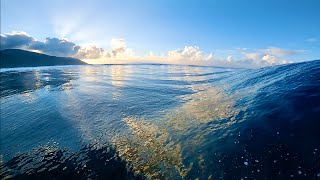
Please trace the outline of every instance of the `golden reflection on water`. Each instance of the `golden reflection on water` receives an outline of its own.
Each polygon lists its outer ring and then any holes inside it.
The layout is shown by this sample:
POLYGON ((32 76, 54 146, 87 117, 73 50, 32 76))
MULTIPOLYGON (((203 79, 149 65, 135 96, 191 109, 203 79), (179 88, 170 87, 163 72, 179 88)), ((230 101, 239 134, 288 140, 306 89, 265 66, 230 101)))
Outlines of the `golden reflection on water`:
POLYGON ((126 79, 125 78, 129 76, 132 71, 131 66, 116 65, 112 65, 111 68, 111 83, 113 87, 112 93, 112 97, 114 100, 118 100, 122 95, 120 91, 119 92, 119 88, 123 87, 126 85, 125 82, 126 79))
POLYGON ((115 65, 111 66, 111 83, 113 87, 112 92, 112 99, 117 100, 123 95, 119 92, 118 88, 121 87, 125 86, 124 79, 124 67, 120 65, 115 65))
POLYGON ((35 89, 37 89, 41 88, 41 84, 40 79, 41 81, 40 72, 39 70, 34 70, 33 73, 35 77, 36 78, 34 78, 36 82, 35 83, 35 89))
MULTIPOLYGON (((206 72, 203 68, 195 67, 189 67, 181 66, 179 71, 184 73, 186 76, 178 76, 176 80, 181 80, 186 81, 190 83, 187 87, 194 92, 192 95, 186 95, 179 97, 187 102, 183 104, 183 105, 168 113, 164 118, 165 125, 171 129, 178 130, 184 130, 189 128, 192 126, 196 126, 203 123, 207 123, 214 120, 224 119, 237 113, 239 111, 233 108, 235 96, 233 95, 228 95, 224 93, 228 87, 217 88, 208 83, 204 82, 209 78, 205 76, 193 76, 199 74, 205 74, 206 72), (203 81, 203 83, 192 83, 195 81, 203 81)), ((170 72, 177 72, 177 70, 168 68, 170 72)))
POLYGON ((125 74, 124 70, 125 70, 123 66, 121 65, 112 65, 111 68, 111 82, 113 86, 118 87, 123 87, 125 85, 124 80, 124 72, 125 74))
MULTIPOLYGON (((149 179, 172 179, 178 177, 184 178, 190 171, 193 166, 192 163, 186 165, 183 150, 187 148, 190 154, 194 154, 195 163, 200 167, 200 171, 205 172, 206 165, 202 155, 198 153, 193 153, 206 139, 207 131, 198 132, 189 138, 184 144, 175 140, 192 133, 190 129, 209 122, 224 119, 236 114, 240 111, 234 108, 234 97, 224 93, 224 89, 218 89, 206 83, 198 83, 193 81, 203 81, 208 78, 201 76, 192 76, 192 74, 200 74, 204 72, 199 69, 193 69, 190 73, 188 68, 180 68, 179 72, 183 72, 186 76, 177 76, 175 80, 187 81, 191 83, 185 87, 192 89, 193 94, 181 97, 186 101, 183 105, 172 110, 160 119, 154 120, 148 120, 138 117, 125 117, 123 120, 129 131, 116 135, 112 138, 112 142, 119 154, 119 156, 129 163, 135 173, 144 175, 149 179)), ((61 111, 70 113, 61 113, 68 119, 77 119, 76 124, 81 132, 83 140, 93 141, 97 138, 96 134, 92 131, 92 125, 88 119, 87 114, 84 113, 85 106, 77 96, 71 93, 66 93, 68 103, 62 100, 61 111)), ((86 81, 93 82, 101 82, 104 75, 109 73, 112 87, 112 99, 118 99, 122 96, 120 88, 126 86, 125 81, 131 71, 129 67, 118 65, 114 65, 103 69, 103 72, 98 72, 96 68, 91 66, 86 66, 84 70, 86 75, 86 81)), ((64 84, 62 88, 67 88, 72 86, 71 82, 64 84)), ((229 122, 218 126, 229 126, 233 122, 229 122)), ((178 72, 173 69, 172 72, 178 72)), ((208 179, 212 178, 209 175, 208 179)))
MULTIPOLYGON (((193 69, 189 72, 190 68, 180 68, 179 71, 172 69, 173 72, 182 72, 185 76, 178 75, 175 80, 191 82, 186 87, 191 89, 194 94, 181 97, 186 101, 183 105, 172 110, 160 119, 154 120, 148 120, 138 117, 125 117, 123 120, 129 131, 116 135, 112 138, 112 142, 121 157, 132 166, 134 172, 138 174, 142 174, 149 179, 172 179, 178 177, 184 178, 190 171, 193 166, 192 163, 186 164, 183 152, 187 148, 190 154, 194 154, 195 163, 200 167, 200 170, 204 172, 206 167, 202 154, 193 153, 206 139, 206 134, 211 132, 206 131, 198 132, 189 138, 187 143, 182 144, 175 140, 192 133, 190 129, 209 122, 224 119, 236 114, 240 111, 234 108, 234 97, 224 93, 224 89, 218 89, 206 83, 197 83, 197 81, 204 81, 207 77, 191 75, 205 73, 199 69, 193 69)), ((82 139, 89 141, 95 141, 97 135, 93 132, 91 127, 95 125, 88 121, 87 114, 82 111, 86 108, 76 94, 65 92, 65 95, 61 101, 61 105, 59 109, 66 119, 75 120, 74 122, 82 133, 82 139)), ((111 75, 109 81, 112 86, 112 99, 118 99, 122 96, 120 88, 126 86, 125 81, 131 71, 129 66, 114 65, 110 67, 99 69, 104 72, 98 72, 97 68, 90 66, 84 66, 85 80, 91 82, 101 82, 105 80, 103 75, 111 75)), ((62 85, 63 91, 72 87, 72 82, 67 82, 62 85)), ((35 72, 36 82, 40 82, 39 73, 35 72)), ((229 122, 218 126, 228 126, 233 122, 229 122)))
POLYGON ((141 173, 149 179, 160 179, 178 176, 184 177, 191 168, 193 164, 190 164, 188 168, 184 166, 182 161, 181 146, 179 143, 175 143, 169 136, 168 132, 165 131, 153 124, 145 122, 143 119, 137 119, 131 117, 127 118, 124 118, 124 122, 128 125, 132 133, 131 135, 123 136, 115 136, 113 140, 115 146, 119 153, 119 156, 123 158, 132 165, 133 170, 137 173, 141 173))
POLYGON ((164 119, 165 125, 166 126, 178 131, 182 131, 194 126, 212 121, 226 118, 236 114, 239 111, 233 108, 234 103, 233 100, 234 97, 225 95, 223 92, 213 88, 207 90, 198 92, 194 94, 189 97, 190 100, 181 106, 167 114, 164 119))
POLYGON ((100 80, 99 77, 99 72, 96 71, 99 69, 93 66, 84 66, 83 69, 83 73, 85 76, 83 77, 85 81, 94 82, 98 82, 100 80))
MULTIPOLYGON (((199 81, 204 81, 209 77, 199 76, 194 76, 194 74, 201 74, 206 73, 200 68, 177 67, 171 66, 168 69, 169 73, 174 75, 168 79, 188 82, 191 84, 184 87, 192 89, 193 95, 182 96, 181 98, 186 101, 183 105, 169 112, 159 120, 147 120, 132 117, 124 118, 124 121, 131 131, 126 134, 115 136, 113 142, 120 156, 128 162, 136 173, 145 175, 149 179, 170 179, 179 177, 184 178, 190 171, 193 164, 184 164, 182 150, 186 148, 193 154, 197 147, 206 141, 205 136, 211 132, 206 131, 197 133, 187 140, 188 147, 182 147, 181 142, 175 142, 171 137, 179 138, 192 133, 190 129, 209 122, 224 119, 236 114, 240 111, 233 108, 234 104, 234 97, 224 93, 224 89, 218 89, 207 83, 196 83, 199 81), (174 73, 181 73, 186 75, 179 75, 175 76, 174 73)), ((203 172, 206 170, 205 162, 201 154, 195 153, 195 161, 203 172)), ((229 126, 233 122, 229 122, 219 126, 229 126)), ((208 179, 213 178, 210 175, 208 179)))
MULTIPOLYGON (((185 165, 183 162, 184 158, 182 153, 182 149, 188 148, 189 153, 193 151, 206 140, 205 138, 208 131, 198 132, 187 140, 188 147, 182 147, 181 142, 176 142, 172 139, 172 135, 178 139, 183 136, 190 134, 190 129, 209 122, 223 119, 234 115, 240 111, 233 108, 234 104, 233 97, 225 94, 222 91, 212 87, 207 90, 198 92, 190 96, 190 100, 181 106, 171 111, 161 119, 157 121, 152 121, 131 117, 123 119, 132 132, 125 135, 116 135, 113 141, 120 156, 132 165, 135 172, 144 174, 149 179, 171 179, 175 177, 185 177, 192 167, 192 164, 185 165)), ((200 168, 205 168, 203 157, 195 153, 197 163, 200 168)), ((228 126, 233 123, 229 122, 220 126, 228 126)), ((208 179, 212 178, 209 175, 208 179)), ((206 171, 204 169, 200 171, 206 171)))

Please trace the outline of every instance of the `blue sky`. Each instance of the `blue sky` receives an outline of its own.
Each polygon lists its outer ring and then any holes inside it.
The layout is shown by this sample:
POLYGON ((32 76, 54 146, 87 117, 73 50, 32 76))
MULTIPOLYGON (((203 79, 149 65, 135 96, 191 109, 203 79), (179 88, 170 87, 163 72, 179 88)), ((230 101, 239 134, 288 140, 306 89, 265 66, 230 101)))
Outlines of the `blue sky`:
MULTIPOLYGON (((1 34, 15 32, 25 32, 30 36, 39 41, 44 41, 48 37, 65 38, 82 47, 93 45, 108 50, 113 48, 110 42, 113 39, 123 40, 125 48, 130 48, 130 52, 134 51, 135 56, 144 56, 151 53, 160 56, 165 56, 171 51, 181 52, 187 47, 197 47, 204 57, 208 57, 211 53, 215 59, 227 59, 230 55, 234 59, 242 60, 249 57, 244 54, 260 53, 260 59, 269 54, 265 52, 279 52, 282 59, 293 62, 320 58, 320 0, 244 0, 178 1, 166 0, 150 1, 144 0, 136 1, 76 0, 72 1, 30 0, 23 1, 17 0, 1 0, 1 34), (279 50, 285 50, 282 54, 279 50)), ((270 53, 274 56, 279 59, 277 53, 270 53)))

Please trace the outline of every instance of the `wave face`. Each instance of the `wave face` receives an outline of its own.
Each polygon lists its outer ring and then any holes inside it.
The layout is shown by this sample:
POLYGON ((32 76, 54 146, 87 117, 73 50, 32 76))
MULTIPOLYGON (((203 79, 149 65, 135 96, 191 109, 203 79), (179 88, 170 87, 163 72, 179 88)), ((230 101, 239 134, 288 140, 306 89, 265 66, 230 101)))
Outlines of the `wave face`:
POLYGON ((315 179, 320 177, 320 60, 307 62, 270 67, 252 70, 210 67, 167 65, 124 65, 52 67, 7 69, 0 71, 1 83, 1 178, 29 178, 40 179, 45 178, 138 179, 315 179))

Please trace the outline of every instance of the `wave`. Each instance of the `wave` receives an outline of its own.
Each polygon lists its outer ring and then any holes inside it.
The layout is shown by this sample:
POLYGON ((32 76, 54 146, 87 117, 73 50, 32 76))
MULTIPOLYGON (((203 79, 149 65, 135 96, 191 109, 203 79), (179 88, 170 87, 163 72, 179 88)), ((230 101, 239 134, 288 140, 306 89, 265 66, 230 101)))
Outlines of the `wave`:
POLYGON ((221 71, 221 73, 205 73, 198 76, 192 75, 188 86, 192 86, 193 94, 182 96, 184 103, 173 109, 167 110, 162 117, 155 119, 148 119, 141 117, 127 116, 122 119, 126 127, 125 131, 116 133, 107 144, 87 147, 74 153, 70 153, 60 149, 52 151, 51 156, 31 153, 20 154, 2 165, 1 177, 43 177, 48 175, 59 178, 71 176, 95 178, 105 177, 133 179, 152 179, 156 178, 165 179, 215 179, 219 178, 226 179, 246 178, 251 179, 286 179, 291 178, 314 179, 320 177, 320 146, 319 142, 320 136, 320 60, 307 62, 270 67, 252 70, 221 71), (83 162, 90 162, 83 171, 78 170, 84 167, 83 162), (69 173, 64 173, 65 166, 69 173), (86 157, 80 161, 78 157, 86 157), (35 163, 35 159, 41 159, 35 163))

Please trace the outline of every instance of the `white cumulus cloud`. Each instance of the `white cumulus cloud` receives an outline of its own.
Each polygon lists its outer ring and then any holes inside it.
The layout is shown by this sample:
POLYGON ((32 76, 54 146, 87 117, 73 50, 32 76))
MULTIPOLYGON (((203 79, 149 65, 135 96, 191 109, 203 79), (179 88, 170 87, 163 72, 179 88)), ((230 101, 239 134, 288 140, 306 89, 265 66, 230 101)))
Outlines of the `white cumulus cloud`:
POLYGON ((75 58, 84 59, 96 59, 100 58, 105 55, 105 50, 103 48, 99 48, 94 45, 88 45, 90 46, 81 47, 78 52, 74 55, 75 58))
POLYGON ((262 55, 259 53, 246 53, 244 54, 247 59, 256 60, 258 60, 262 58, 262 55))
POLYGON ((126 50, 126 43, 125 39, 111 39, 111 40, 110 44, 112 49, 112 53, 116 56, 117 54, 122 53, 126 50))
POLYGON ((192 61, 207 60, 211 59, 213 56, 214 55, 210 54, 206 56, 203 55, 202 51, 200 51, 199 47, 195 46, 185 46, 184 48, 176 49, 178 50, 169 51, 168 54, 168 59, 176 61, 192 61))

